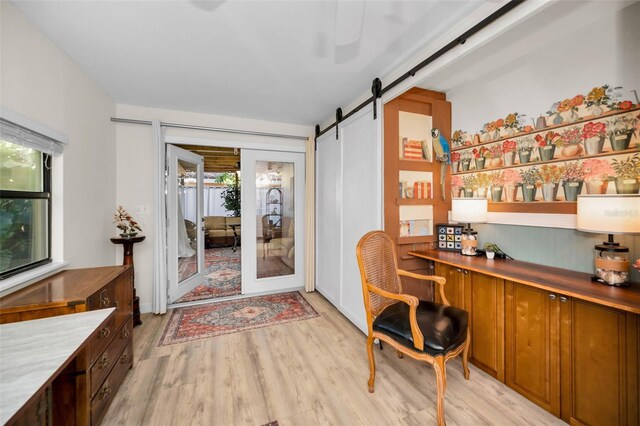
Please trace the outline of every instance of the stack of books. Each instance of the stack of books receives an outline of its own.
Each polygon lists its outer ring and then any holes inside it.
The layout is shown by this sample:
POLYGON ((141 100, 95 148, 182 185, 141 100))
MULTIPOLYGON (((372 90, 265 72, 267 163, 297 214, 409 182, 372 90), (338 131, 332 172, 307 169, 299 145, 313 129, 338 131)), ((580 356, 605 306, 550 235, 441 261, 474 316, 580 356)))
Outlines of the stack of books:
POLYGON ((407 181, 399 181, 399 198, 403 199, 406 198, 421 199, 432 198, 431 191, 431 181, 417 181, 412 184, 408 184, 407 181))

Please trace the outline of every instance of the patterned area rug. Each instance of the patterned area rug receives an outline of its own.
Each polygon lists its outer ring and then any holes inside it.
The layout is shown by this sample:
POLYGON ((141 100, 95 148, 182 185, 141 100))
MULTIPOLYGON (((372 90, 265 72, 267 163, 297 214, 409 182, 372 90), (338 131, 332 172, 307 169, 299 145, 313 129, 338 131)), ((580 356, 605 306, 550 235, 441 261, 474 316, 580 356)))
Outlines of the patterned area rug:
POLYGON ((214 248, 205 250, 205 268, 207 268, 205 275, 205 283, 199 285, 190 292, 175 301, 175 303, 189 302, 212 298, 216 298, 241 294, 241 250, 240 248, 234 253, 230 247, 228 248, 214 248))
POLYGON ((196 306, 173 309, 158 346, 163 346, 191 341, 286 323, 313 318, 320 316, 311 305, 303 298, 299 292, 290 292, 271 295, 260 296, 196 306))

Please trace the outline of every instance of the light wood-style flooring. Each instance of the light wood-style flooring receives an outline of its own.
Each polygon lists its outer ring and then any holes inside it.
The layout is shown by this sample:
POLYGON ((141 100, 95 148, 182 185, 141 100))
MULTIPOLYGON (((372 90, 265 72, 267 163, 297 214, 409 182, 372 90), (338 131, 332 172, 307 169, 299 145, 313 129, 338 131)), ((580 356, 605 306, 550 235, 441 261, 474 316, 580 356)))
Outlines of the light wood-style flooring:
MULTIPOLYGON (((431 366, 406 358, 400 360, 388 345, 381 351, 376 348, 377 372, 375 394, 367 391, 368 367, 364 335, 318 293, 303 294, 320 314, 318 318, 170 346, 156 347, 169 316, 142 315, 143 325, 134 329, 135 364, 117 393, 102 425, 261 425, 277 419, 279 426, 296 425, 436 425, 435 377, 431 366)), ((448 362, 445 413, 448 425, 547 425, 564 423, 473 366, 469 382, 464 380, 459 359, 448 362)))

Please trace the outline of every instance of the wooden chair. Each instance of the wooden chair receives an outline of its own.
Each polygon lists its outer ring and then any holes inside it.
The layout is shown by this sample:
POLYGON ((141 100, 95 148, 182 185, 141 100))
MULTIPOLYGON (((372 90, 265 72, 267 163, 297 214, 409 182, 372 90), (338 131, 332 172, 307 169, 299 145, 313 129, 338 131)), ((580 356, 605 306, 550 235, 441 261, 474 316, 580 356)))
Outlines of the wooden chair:
POLYGON ((399 358, 405 355, 432 365, 435 371, 437 383, 437 419, 439 425, 445 425, 444 408, 444 398, 446 387, 446 374, 445 363, 461 353, 465 379, 469 379, 468 354, 470 338, 467 312, 449 305, 443 290, 446 281, 443 277, 422 275, 398 269, 395 245, 391 238, 382 231, 373 231, 364 235, 357 244, 356 253, 362 280, 364 301, 368 327, 367 350, 370 368, 370 375, 368 383, 369 392, 374 392, 375 368, 373 345, 376 338, 387 343, 396 349, 399 358), (400 276, 406 276, 438 283, 443 305, 434 302, 418 300, 415 296, 403 294, 400 276))

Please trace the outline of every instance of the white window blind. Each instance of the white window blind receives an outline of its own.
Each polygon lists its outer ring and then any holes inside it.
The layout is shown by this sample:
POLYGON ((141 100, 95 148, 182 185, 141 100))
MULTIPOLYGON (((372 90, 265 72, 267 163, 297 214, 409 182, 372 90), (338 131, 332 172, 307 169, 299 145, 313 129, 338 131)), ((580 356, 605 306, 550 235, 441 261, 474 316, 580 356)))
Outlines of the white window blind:
POLYGON ((28 129, 3 118, 0 118, 0 138, 5 141, 26 147, 38 150, 51 155, 60 155, 63 151, 65 143, 62 142, 28 129))

